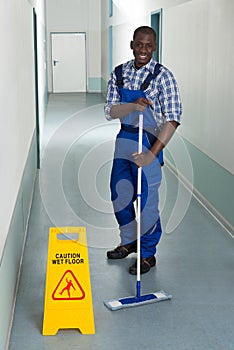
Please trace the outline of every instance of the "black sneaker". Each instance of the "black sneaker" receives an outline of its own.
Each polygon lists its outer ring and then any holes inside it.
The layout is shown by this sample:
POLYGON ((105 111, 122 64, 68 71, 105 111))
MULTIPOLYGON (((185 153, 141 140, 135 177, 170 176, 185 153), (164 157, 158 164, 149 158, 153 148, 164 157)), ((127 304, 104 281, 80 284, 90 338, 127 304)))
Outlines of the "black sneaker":
MULTIPOLYGON (((156 265, 156 260, 155 256, 150 256, 152 257, 144 258, 140 258, 140 274, 143 274, 148 272, 151 268, 152 267, 156 265)), ((137 275, 137 259, 134 264, 129 268, 129 273, 133 275, 137 275)))
POLYGON ((132 253, 137 252, 137 243, 135 240, 133 243, 125 245, 121 245, 117 247, 113 250, 107 252, 107 257, 110 259, 121 259, 127 257, 128 255, 132 253))

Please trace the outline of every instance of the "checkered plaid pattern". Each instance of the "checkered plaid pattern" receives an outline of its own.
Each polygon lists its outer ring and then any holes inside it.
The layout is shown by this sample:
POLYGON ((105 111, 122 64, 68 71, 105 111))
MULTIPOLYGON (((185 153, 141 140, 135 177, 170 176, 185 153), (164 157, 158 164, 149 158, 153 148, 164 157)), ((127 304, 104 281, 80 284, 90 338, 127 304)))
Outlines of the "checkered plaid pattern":
MULTIPOLYGON (((176 121, 180 123, 182 111, 182 107, 177 83, 172 73, 166 67, 162 66, 160 71, 156 78, 151 81, 147 89, 144 91, 147 99, 153 101, 153 105, 152 112, 159 128, 160 128, 168 121, 176 121)), ((139 90, 141 85, 144 81, 149 73, 149 72, 153 73, 157 62, 152 58, 148 64, 137 70, 134 65, 134 59, 123 64, 123 70, 124 88, 131 90, 139 90)), ((113 71, 108 82, 106 101, 104 109, 107 120, 111 120, 110 111, 112 105, 121 103, 117 85, 116 84, 116 76, 114 71, 113 71)))

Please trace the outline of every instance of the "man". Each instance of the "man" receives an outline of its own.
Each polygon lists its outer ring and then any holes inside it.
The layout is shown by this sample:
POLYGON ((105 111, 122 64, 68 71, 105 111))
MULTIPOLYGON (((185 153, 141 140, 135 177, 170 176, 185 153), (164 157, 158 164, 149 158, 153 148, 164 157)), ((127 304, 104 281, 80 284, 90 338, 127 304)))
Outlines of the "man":
MULTIPOLYGON (((119 246, 113 250, 107 252, 107 258, 112 259, 121 259, 136 251, 137 247, 136 236, 136 222, 134 205, 137 195, 137 168, 142 166, 141 221, 141 233, 140 270, 141 274, 149 271, 156 263, 156 247, 160 239, 162 231, 158 207, 158 191, 161 180, 161 167, 163 163, 162 151, 172 136, 179 124, 182 111, 178 87, 173 74, 165 67, 156 62, 152 56, 156 48, 156 35, 154 30, 147 26, 141 26, 135 30, 130 46, 135 58, 117 67, 111 74, 108 85, 105 107, 105 115, 108 120, 119 118, 121 123, 121 129, 116 138, 115 152, 111 175, 111 197, 117 221, 119 225, 121 242, 119 246), (143 142, 143 152, 138 155, 138 118, 140 112, 143 112, 144 123, 143 142)), ((130 274, 137 274, 137 261, 129 269, 130 274)))

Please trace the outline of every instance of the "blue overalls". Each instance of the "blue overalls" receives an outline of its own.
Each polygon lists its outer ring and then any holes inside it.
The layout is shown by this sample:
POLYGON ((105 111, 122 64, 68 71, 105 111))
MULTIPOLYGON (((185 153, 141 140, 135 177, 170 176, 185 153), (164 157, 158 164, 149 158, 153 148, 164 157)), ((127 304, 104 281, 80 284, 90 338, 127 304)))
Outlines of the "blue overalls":
MULTIPOLYGON (((137 111, 121 118, 121 129, 117 136, 115 146, 115 151, 111 175, 111 201, 112 199, 115 215, 120 229, 121 245, 126 245, 136 240, 136 236, 137 228, 134 204, 137 197, 137 178, 138 168, 134 162, 132 154, 138 151, 138 124, 139 112, 137 111)), ((159 157, 156 157, 150 165, 142 167, 142 182, 141 205, 141 251, 140 253, 142 258, 148 258, 156 253, 156 246, 160 239, 162 233, 158 207, 158 191, 161 181, 161 166, 163 163, 163 156, 161 151, 159 157)), ((149 85, 151 79, 155 78, 162 66, 157 63, 154 74, 149 74, 139 90, 131 90, 123 88, 122 70, 122 66, 116 67, 117 84, 122 103, 127 103, 134 102, 141 97, 145 97, 144 89, 149 85)), ((155 131, 157 124, 153 116, 149 106, 144 110, 143 152, 147 152, 156 140, 155 131)))

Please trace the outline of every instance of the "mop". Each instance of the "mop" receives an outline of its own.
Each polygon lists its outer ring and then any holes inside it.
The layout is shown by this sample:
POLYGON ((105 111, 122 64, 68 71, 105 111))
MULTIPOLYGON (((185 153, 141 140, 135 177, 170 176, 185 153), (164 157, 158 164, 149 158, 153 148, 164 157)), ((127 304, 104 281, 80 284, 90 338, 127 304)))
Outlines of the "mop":
MULTIPOLYGON (((104 303, 105 306, 112 311, 122 309, 122 308, 133 307, 145 304, 153 303, 165 300, 168 300, 172 298, 172 296, 164 292, 163 290, 153 293, 141 295, 141 291, 140 268, 140 247, 141 225, 141 190, 142 172, 142 168, 140 167, 138 168, 137 191, 137 272, 136 291, 136 295, 132 297, 128 297, 119 299, 105 300, 104 303)), ((144 114, 140 113, 139 118, 139 132, 138 151, 139 155, 142 151, 143 129, 143 115, 144 114)))

